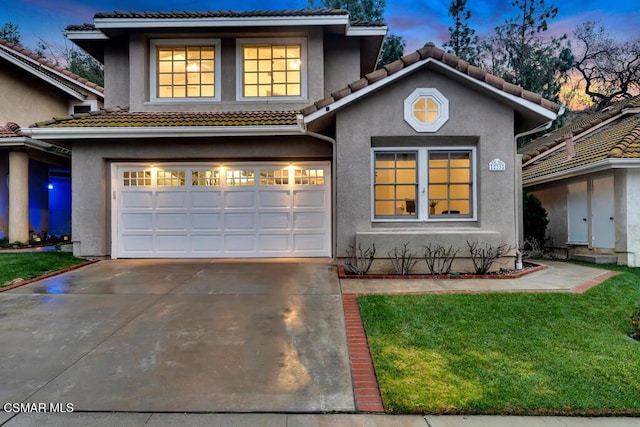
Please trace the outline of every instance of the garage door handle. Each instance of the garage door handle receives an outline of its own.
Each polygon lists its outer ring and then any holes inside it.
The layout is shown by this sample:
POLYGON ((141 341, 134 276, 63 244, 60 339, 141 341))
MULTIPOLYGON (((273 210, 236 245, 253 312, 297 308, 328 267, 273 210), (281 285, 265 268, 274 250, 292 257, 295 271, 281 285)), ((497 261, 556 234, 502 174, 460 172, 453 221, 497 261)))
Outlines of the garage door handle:
POLYGON ((614 220, 614 217, 612 216, 608 218, 612 221, 614 220))
POLYGON ((587 218, 585 218, 581 219, 585 222, 587 221, 587 218))

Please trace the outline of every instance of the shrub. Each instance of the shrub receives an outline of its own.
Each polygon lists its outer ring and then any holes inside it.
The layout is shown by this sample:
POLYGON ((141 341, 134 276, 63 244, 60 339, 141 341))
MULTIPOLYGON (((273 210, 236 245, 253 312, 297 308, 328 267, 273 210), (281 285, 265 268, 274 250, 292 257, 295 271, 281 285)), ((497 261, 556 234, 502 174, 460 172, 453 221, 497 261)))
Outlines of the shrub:
POLYGON ((451 270, 452 264, 460 249, 453 250, 453 247, 445 248, 444 246, 436 245, 432 246, 430 242, 429 244, 424 246, 424 257, 428 268, 431 274, 438 275, 449 274, 451 270))
POLYGON ((397 274, 402 275, 409 275, 414 266, 420 260, 416 258, 414 254, 409 252, 408 247, 408 243, 404 243, 402 249, 395 248, 391 251, 387 253, 392 263, 397 274))
POLYGON ((631 332, 630 337, 636 340, 640 340, 640 302, 638 302, 631 316, 631 328, 632 328, 631 332))
POLYGON ((525 243, 524 250, 530 250, 531 248, 526 246, 528 241, 530 247, 534 240, 537 244, 536 248, 543 249, 545 240, 547 226, 549 223, 548 214, 541 202, 535 195, 524 192, 523 195, 523 231, 525 243))
POLYGON ((348 256, 345 262, 345 266, 348 272, 359 275, 363 275, 367 273, 373 262, 376 250, 375 249, 375 244, 367 248, 363 251, 359 243, 357 248, 349 244, 348 256))
POLYGON ((497 246, 494 246, 486 243, 484 248, 478 248, 478 241, 471 243, 467 241, 474 266, 476 274, 486 274, 490 269, 493 263, 499 258, 511 249, 507 244, 503 243, 497 246))

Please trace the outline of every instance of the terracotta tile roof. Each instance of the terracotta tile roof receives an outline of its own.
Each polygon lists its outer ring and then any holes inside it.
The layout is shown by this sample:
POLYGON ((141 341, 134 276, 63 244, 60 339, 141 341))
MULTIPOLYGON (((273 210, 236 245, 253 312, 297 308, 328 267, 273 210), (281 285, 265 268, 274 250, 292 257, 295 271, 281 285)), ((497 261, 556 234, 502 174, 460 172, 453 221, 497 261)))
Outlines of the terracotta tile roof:
POLYGON ((348 15, 348 11, 341 9, 288 9, 286 10, 261 10, 239 11, 163 11, 144 12, 126 11, 99 12, 94 15, 94 19, 99 19, 103 18, 116 19, 120 18, 127 19, 181 19, 204 18, 214 18, 275 17, 292 17, 333 16, 348 15))
POLYGON ((640 159, 640 115, 636 115, 621 120, 596 131, 593 135, 575 142, 574 148, 575 154, 570 160, 565 149, 560 149, 524 167, 523 172, 523 181, 525 181, 591 164, 602 160, 618 158, 640 159))
POLYGON ((511 95, 517 96, 541 106, 546 109, 556 113, 562 109, 560 105, 543 98, 539 95, 507 82, 502 79, 468 63, 454 55, 446 53, 441 49, 436 48, 434 44, 429 42, 423 47, 414 52, 407 54, 400 59, 390 63, 341 89, 334 92, 329 96, 301 110, 302 114, 306 116, 324 108, 329 105, 376 82, 390 77, 407 67, 430 58, 441 62, 477 80, 488 84, 511 95))
POLYGON ((67 82, 63 82, 52 73, 52 70, 63 75, 69 79, 74 80, 75 82, 93 89, 104 94, 104 88, 77 75, 64 68, 49 61, 39 56, 20 45, 14 44, 0 38, 0 49, 4 52, 10 55, 39 72, 45 72, 49 76, 68 86, 67 82))
POLYGON ((21 136, 20 131, 20 126, 15 123, 11 122, 9 122, 4 126, 0 126, 0 138, 5 138, 16 137, 21 136))
POLYGON ((551 149, 564 141, 564 136, 570 133, 576 135, 585 132, 609 119, 618 115, 625 109, 632 108, 640 108, 640 96, 636 96, 616 103, 609 107, 589 114, 584 115, 558 129, 551 132, 528 143, 519 149, 518 152, 523 155, 523 163, 551 149))
POLYGON ((56 117, 50 120, 34 124, 29 127, 68 128, 72 127, 77 128, 128 127, 183 127, 212 126, 216 127, 249 126, 272 126, 293 125, 297 124, 295 111, 249 111, 227 112, 129 112, 128 109, 116 108, 86 113, 76 114, 64 117, 56 117))
MULTIPOLYGON (((172 19, 229 18, 292 17, 344 16, 349 16, 348 11, 341 9, 288 9, 286 10, 262 10, 240 11, 202 11, 198 12, 190 11, 171 11, 139 12, 127 11, 99 12, 94 15, 94 19, 172 19)), ((95 31, 97 27, 93 24, 83 24, 81 25, 70 25, 66 27, 66 31, 95 31)), ((382 22, 353 20, 350 25, 356 27, 374 27, 387 25, 382 22)))

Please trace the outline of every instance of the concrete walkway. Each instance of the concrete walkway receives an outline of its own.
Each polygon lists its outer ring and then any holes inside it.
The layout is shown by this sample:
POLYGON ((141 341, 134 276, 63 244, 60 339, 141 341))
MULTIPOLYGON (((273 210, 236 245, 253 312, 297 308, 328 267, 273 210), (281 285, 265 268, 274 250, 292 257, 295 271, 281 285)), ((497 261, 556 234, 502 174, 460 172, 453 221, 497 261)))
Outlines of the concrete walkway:
POLYGON ((541 262, 548 268, 514 279, 379 279, 340 279, 342 294, 393 294, 416 293, 450 293, 475 292, 583 292, 587 289, 600 283, 608 278, 619 273, 598 268, 562 262, 545 260, 541 262))
POLYGON ((639 427, 640 418, 621 417, 613 418, 555 417, 487 416, 421 416, 349 414, 281 414, 274 413, 254 414, 188 414, 154 413, 72 413, 70 414, 19 414, 3 426, 10 427, 42 426, 53 427, 110 427, 114 426, 125 427, 235 427, 381 427, 639 427))

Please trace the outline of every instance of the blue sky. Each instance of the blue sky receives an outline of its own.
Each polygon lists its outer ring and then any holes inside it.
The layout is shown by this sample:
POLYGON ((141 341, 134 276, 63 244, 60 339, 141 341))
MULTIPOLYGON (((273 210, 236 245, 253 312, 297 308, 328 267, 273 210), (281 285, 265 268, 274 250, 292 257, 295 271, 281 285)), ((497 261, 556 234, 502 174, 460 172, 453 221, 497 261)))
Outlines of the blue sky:
MULTIPOLYGON (((268 2, 253 0, 221 0, 213 1, 195 0, 188 2, 172 0, 155 1, 95 0, 0 0, 0 24, 10 21, 18 25, 23 37, 22 45, 33 49, 40 38, 61 46, 66 42, 62 34, 67 25, 91 23, 94 13, 118 10, 125 11, 188 10, 192 11, 211 10, 250 10, 304 8, 308 6, 308 0, 275 0, 268 2)), ((640 3, 636 0, 606 2, 593 0, 566 0, 560 1, 546 0, 559 7, 559 14, 550 24, 551 34, 571 34, 576 24, 591 20, 599 21, 616 39, 625 40, 640 36, 637 25, 640 21, 640 3)), ((414 0, 387 0, 385 19, 392 33, 403 36, 407 44, 407 52, 418 48, 428 41, 432 41, 439 46, 448 39, 448 27, 452 22, 447 15, 450 1, 423 0, 419 2, 414 0)), ((472 13, 472 27, 482 36, 504 21, 505 17, 512 14, 511 0, 468 0, 467 6, 472 13)))

